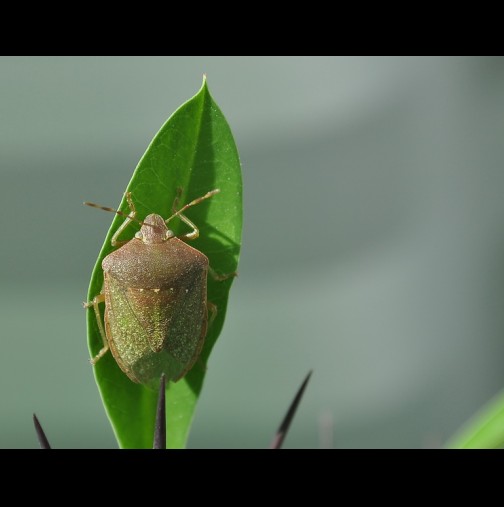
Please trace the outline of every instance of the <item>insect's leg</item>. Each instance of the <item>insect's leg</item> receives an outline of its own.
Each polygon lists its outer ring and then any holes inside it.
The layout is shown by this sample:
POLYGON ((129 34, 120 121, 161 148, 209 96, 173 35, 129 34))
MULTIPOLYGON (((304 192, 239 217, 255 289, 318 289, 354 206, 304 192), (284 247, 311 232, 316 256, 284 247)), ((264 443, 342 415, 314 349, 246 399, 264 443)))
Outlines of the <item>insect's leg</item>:
POLYGON ((94 358, 90 360, 91 364, 95 364, 109 349, 108 343, 102 322, 99 308, 99 304, 105 301, 105 297, 104 293, 94 297, 93 301, 83 303, 84 308, 89 308, 93 307, 95 314, 99 331, 103 341, 103 347, 99 352, 94 358))
POLYGON ((197 226, 184 215, 182 214, 178 214, 179 218, 185 223, 193 229, 191 232, 178 236, 176 236, 180 239, 185 240, 193 240, 198 238, 199 236, 199 230, 197 226))
MULTIPOLYGON (((215 189, 196 199, 185 205, 179 210, 174 212, 165 222, 167 225, 176 215, 185 223, 193 229, 192 231, 184 235, 178 236, 179 239, 188 240, 193 240, 199 237, 199 230, 194 223, 181 213, 188 208, 195 205, 221 191, 219 189, 215 189)), ((178 201, 180 197, 182 190, 181 188, 177 188, 177 195, 174 202, 174 207, 178 205, 178 201)))
MULTIPOLYGON (((216 317, 218 312, 217 306, 213 303, 207 300, 206 305, 208 315, 206 321, 203 333, 204 337, 207 333, 208 329, 210 328, 216 317)), ((203 360, 201 354, 201 350, 198 354, 198 358, 195 363, 201 370, 206 372, 207 368, 206 364, 203 360)))
POLYGON ((217 273, 214 269, 209 266, 208 269, 209 274, 213 280, 218 281, 223 281, 232 277, 237 277, 238 273, 237 272, 233 272, 224 274, 221 274, 217 273))
POLYGON ((114 234, 111 240, 111 244, 113 247, 120 246, 127 243, 129 241, 118 241, 117 239, 124 230, 134 219, 136 215, 136 209, 132 200, 130 191, 125 194, 130 210, 130 212, 128 216, 114 234))

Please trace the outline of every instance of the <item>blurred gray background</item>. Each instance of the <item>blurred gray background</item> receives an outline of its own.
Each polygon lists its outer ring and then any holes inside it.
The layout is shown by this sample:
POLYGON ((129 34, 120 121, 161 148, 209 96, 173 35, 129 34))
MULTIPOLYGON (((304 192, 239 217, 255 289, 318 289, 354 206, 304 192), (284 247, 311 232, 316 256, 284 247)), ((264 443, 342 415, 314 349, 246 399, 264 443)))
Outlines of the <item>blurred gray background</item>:
POLYGON ((240 275, 232 289, 225 328, 213 352, 190 440, 190 447, 266 447, 304 375, 313 367, 314 373, 285 447, 440 447, 464 421, 504 386, 504 59, 485 57, 238 58, 8 58, 0 60, 0 189, 2 245, 0 256, 0 447, 37 447, 31 417, 36 411, 54 447, 116 447, 115 440, 104 412, 88 360, 83 302, 91 271, 112 217, 81 206, 84 199, 116 207, 137 163, 154 134, 173 111, 199 89, 203 72, 207 73, 210 90, 231 124, 242 160, 244 185, 244 227, 240 275))

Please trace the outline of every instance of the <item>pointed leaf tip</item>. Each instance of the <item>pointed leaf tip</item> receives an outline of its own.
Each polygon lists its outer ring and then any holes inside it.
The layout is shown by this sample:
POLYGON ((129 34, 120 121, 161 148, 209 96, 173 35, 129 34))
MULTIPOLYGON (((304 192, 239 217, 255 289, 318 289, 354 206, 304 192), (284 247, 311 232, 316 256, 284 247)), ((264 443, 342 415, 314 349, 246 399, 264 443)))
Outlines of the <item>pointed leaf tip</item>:
POLYGON ((46 436, 38 419, 35 413, 33 415, 33 420, 37 437, 39 444, 42 449, 51 449, 51 447, 46 436))
POLYGON ((164 373, 162 373, 160 381, 159 394, 156 415, 155 427, 154 432, 153 449, 166 449, 166 405, 165 401, 166 383, 166 377, 164 373))
POLYGON ((312 374, 313 370, 310 370, 304 380, 297 392, 284 418, 277 431, 277 432, 270 445, 270 449, 280 449, 288 431, 291 423, 294 417, 307 385, 310 378, 312 374))

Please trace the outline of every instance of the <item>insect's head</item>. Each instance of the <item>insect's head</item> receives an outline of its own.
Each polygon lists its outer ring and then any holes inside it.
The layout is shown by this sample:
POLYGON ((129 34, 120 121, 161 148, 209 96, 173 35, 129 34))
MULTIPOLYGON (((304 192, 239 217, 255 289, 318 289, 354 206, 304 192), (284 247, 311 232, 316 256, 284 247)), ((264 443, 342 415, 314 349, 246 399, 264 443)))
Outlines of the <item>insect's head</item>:
POLYGON ((150 214, 143 220, 141 229, 135 234, 135 238, 140 239, 146 244, 162 243, 167 239, 174 236, 174 234, 167 226, 164 219, 160 215, 154 214, 150 214))

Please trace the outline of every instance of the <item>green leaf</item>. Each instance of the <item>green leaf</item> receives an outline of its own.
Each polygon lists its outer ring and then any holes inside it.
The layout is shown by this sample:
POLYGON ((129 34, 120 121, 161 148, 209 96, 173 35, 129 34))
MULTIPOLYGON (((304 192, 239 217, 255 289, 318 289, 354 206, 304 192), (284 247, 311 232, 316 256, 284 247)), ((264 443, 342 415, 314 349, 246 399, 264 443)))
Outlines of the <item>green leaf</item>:
POLYGON ((479 449, 504 448, 504 391, 502 391, 469 420, 455 436, 447 443, 446 447, 460 449, 479 449))
MULTIPOLYGON (((200 237, 190 245, 207 255, 213 269, 219 273, 230 273, 236 271, 239 257, 242 219, 242 193, 241 170, 237 149, 229 126, 219 108, 211 96, 204 77, 202 87, 196 95, 180 107, 167 121, 153 139, 134 172, 127 189, 131 193, 140 220, 150 213, 156 213, 166 218, 171 215, 171 210, 178 187, 183 189, 179 207, 215 188, 220 188, 220 193, 187 210, 186 215, 200 228, 200 237)), ((95 377, 108 415, 119 444, 122 448, 152 448, 158 392, 132 382, 121 370, 109 351, 94 367, 95 377)), ((185 446, 195 407, 202 388, 208 358, 223 326, 229 290, 234 278, 218 282, 208 278, 208 299, 218 307, 218 313, 208 331, 201 356, 189 373, 176 383, 169 382, 166 389, 167 448, 180 448, 185 446)), ((102 259, 114 249, 110 246, 111 237, 125 219, 116 215, 108 233, 92 274, 88 295, 89 302, 101 291, 103 282, 102 259)), ((101 350, 102 342, 94 313, 90 308, 87 315, 89 349, 92 358, 101 350)), ((189 231, 188 226, 175 219, 170 222, 170 228, 176 233, 189 231)), ((138 224, 130 224, 119 239, 131 239, 139 228, 138 224)), ((118 209, 128 215, 130 211, 124 197, 118 209)))

